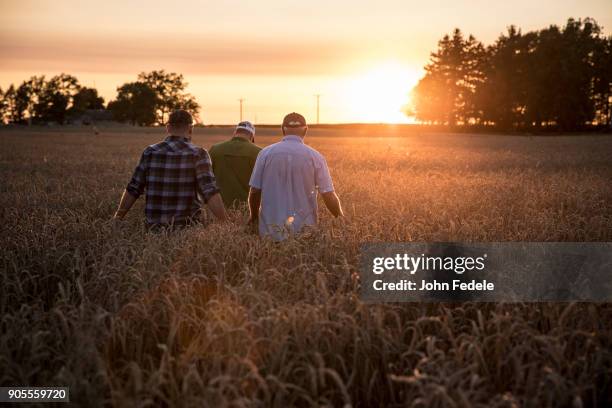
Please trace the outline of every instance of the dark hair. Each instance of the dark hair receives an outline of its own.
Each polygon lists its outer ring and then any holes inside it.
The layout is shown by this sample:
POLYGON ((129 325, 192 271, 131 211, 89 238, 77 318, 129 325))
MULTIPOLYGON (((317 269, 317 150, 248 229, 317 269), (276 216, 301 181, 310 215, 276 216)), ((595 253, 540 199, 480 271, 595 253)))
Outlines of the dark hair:
POLYGON ((168 120, 168 124, 175 126, 186 126, 193 125, 193 118, 191 114, 187 111, 182 109, 178 109, 173 111, 170 115, 168 120))

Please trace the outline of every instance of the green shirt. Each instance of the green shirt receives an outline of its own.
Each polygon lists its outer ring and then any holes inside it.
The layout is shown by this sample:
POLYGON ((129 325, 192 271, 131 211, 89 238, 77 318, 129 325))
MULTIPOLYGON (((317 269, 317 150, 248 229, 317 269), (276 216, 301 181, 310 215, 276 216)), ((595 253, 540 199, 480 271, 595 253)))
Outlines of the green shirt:
POLYGON ((212 146, 209 152, 212 160, 213 172, 216 178, 217 184, 221 191, 221 195, 226 208, 234 205, 236 200, 238 203, 247 201, 249 189, 249 182, 254 165, 261 148, 254 144, 240 137, 233 137, 231 140, 218 143, 212 146))

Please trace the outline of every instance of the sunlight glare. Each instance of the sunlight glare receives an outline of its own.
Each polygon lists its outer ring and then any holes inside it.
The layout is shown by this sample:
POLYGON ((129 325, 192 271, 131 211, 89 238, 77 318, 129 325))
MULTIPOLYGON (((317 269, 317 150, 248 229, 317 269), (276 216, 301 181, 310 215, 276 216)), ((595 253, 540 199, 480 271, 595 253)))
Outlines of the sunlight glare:
POLYGON ((418 81, 420 73, 416 70, 396 62, 390 61, 379 65, 352 78, 347 85, 347 104, 350 108, 353 116, 361 118, 362 122, 387 123, 413 123, 412 118, 406 116, 402 110, 409 102, 409 93, 418 81))

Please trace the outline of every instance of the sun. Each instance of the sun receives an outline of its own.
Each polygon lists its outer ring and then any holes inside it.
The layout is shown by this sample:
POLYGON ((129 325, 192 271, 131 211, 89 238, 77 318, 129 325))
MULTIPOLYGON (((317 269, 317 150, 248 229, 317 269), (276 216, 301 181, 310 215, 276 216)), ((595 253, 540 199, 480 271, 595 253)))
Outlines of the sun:
POLYGON ((409 102, 409 93, 419 80, 419 72, 413 68, 392 61, 380 64, 353 77, 348 82, 347 97, 351 115, 357 118, 359 122, 390 123, 412 123, 412 120, 403 113, 403 109, 409 102))

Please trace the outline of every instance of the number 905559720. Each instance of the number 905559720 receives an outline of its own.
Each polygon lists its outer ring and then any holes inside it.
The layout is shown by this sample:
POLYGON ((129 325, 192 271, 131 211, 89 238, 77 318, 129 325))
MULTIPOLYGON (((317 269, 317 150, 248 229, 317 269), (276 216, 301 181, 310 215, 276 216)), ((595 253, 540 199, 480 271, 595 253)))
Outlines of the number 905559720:
POLYGON ((68 387, 0 387, 0 402, 41 402, 45 401, 62 402, 69 402, 69 392, 68 387))

